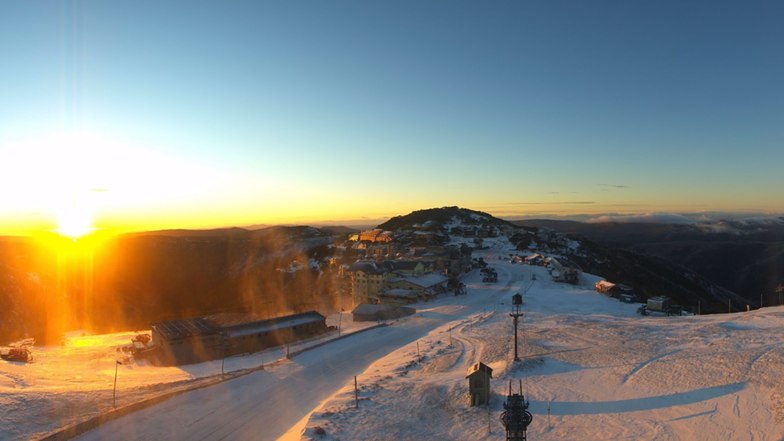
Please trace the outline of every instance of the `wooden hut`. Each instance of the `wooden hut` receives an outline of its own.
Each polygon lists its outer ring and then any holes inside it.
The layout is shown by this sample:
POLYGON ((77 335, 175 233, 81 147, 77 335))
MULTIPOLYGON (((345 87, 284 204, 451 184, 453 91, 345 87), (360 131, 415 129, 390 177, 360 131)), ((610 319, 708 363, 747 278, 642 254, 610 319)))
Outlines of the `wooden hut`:
POLYGON ((469 394, 471 406, 476 406, 490 403, 489 402, 491 393, 490 384, 490 380, 492 377, 492 368, 479 361, 470 367, 467 372, 466 377, 469 381, 469 394))

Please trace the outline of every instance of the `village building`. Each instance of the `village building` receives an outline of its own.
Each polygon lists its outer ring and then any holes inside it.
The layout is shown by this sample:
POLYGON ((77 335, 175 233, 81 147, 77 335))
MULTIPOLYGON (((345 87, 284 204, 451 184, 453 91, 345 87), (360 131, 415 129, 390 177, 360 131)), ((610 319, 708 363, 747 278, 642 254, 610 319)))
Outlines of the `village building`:
POLYGON ((618 295, 618 290, 617 285, 611 282, 605 280, 601 280, 595 283, 595 287, 596 291, 600 293, 609 295, 614 296, 618 295))
POLYGON ((368 230, 360 232, 357 238, 360 242, 383 243, 393 242, 392 232, 376 228, 377 229, 368 230))
POLYGON ((417 293, 409 289, 402 289, 398 288, 396 289, 388 289, 379 294, 379 303, 391 305, 404 305, 418 302, 418 297, 417 293))
POLYGON ((217 359, 236 354, 255 352, 322 334, 328 331, 325 317, 314 311, 264 320, 256 320, 251 316, 244 314, 227 314, 178 320, 157 322, 152 324, 152 344, 155 349, 153 360, 162 365, 182 365, 217 359))
POLYGON ((401 275, 418 277, 423 275, 428 272, 432 271, 434 263, 432 261, 424 260, 389 260, 381 262, 381 265, 390 271, 394 272, 401 275))
POLYGON ((357 261, 348 269, 352 282, 352 295, 355 306, 362 303, 379 303, 379 295, 385 287, 384 283, 386 279, 393 276, 393 273, 382 267, 377 266, 375 262, 371 261, 357 261))
MULTIPOLYGON (((426 301, 439 294, 446 292, 446 285, 448 278, 442 274, 434 273, 430 273, 417 277, 393 277, 388 279, 385 285, 387 290, 406 290, 412 292, 416 297, 418 301, 426 301)), ((403 294, 399 291, 395 291, 399 294, 403 294)))
POLYGON ((549 270, 553 281, 566 283, 577 284, 579 281, 579 277, 582 271, 577 265, 565 259, 560 260, 553 257, 547 257, 545 260, 545 264, 549 270))
POLYGON ((390 320, 415 314, 416 310, 410 307, 379 304, 361 304, 356 306, 352 312, 353 321, 357 322, 390 320))

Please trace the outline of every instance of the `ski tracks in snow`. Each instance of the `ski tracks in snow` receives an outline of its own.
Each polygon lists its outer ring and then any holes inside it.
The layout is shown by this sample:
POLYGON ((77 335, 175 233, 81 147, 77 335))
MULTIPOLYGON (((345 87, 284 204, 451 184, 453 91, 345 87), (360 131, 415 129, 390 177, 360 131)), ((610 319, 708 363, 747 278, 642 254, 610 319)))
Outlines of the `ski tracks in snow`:
POLYGON ((623 378, 622 384, 625 384, 634 378, 640 371, 653 364, 660 361, 666 357, 670 356, 677 353, 681 352, 681 348, 673 351, 667 352, 660 354, 648 359, 637 365, 623 378))

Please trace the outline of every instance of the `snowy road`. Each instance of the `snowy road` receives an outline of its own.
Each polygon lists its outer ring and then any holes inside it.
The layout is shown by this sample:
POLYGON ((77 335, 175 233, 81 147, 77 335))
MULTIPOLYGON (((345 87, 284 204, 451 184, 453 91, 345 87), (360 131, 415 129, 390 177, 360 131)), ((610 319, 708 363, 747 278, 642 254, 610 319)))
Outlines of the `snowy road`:
POLYGON ((325 345, 302 354, 287 363, 213 386, 180 395, 160 404, 115 420, 77 438, 82 441, 112 439, 135 440, 186 440, 213 441, 233 439, 254 439, 273 440, 286 433, 289 429, 357 375, 361 374, 371 363, 400 347, 422 337, 435 328, 483 309, 509 294, 511 280, 501 280, 495 292, 461 296, 459 305, 454 305, 454 298, 448 297, 426 304, 432 307, 389 326, 372 330, 325 345))

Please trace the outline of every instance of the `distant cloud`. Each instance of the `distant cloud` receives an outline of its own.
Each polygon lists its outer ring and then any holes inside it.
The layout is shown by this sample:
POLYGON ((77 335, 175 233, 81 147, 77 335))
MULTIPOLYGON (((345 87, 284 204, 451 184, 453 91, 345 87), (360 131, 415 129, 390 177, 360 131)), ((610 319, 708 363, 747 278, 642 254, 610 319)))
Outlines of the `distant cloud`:
POLYGON ((589 219, 585 222, 592 223, 607 223, 611 222, 620 223, 651 223, 674 224, 693 224, 695 221, 684 215, 669 213, 647 213, 645 214, 619 215, 604 215, 589 219))
POLYGON ((630 187, 626 185, 612 184, 598 184, 598 186, 606 188, 612 188, 621 189, 628 188, 630 187))
POLYGON ((576 205, 595 204, 595 201, 554 201, 550 202, 517 202, 501 203, 496 206, 520 206, 543 205, 576 205))
POLYGON ((606 223, 610 222, 623 223, 650 223, 673 224, 695 224, 703 228, 716 229, 715 225, 719 225, 724 221, 731 221, 739 223, 784 223, 784 215, 780 213, 745 212, 741 213, 735 212, 709 212, 675 213, 657 212, 626 214, 614 212, 616 213, 586 214, 539 213, 506 216, 507 220, 536 219, 546 219, 569 220, 590 223, 606 223))

